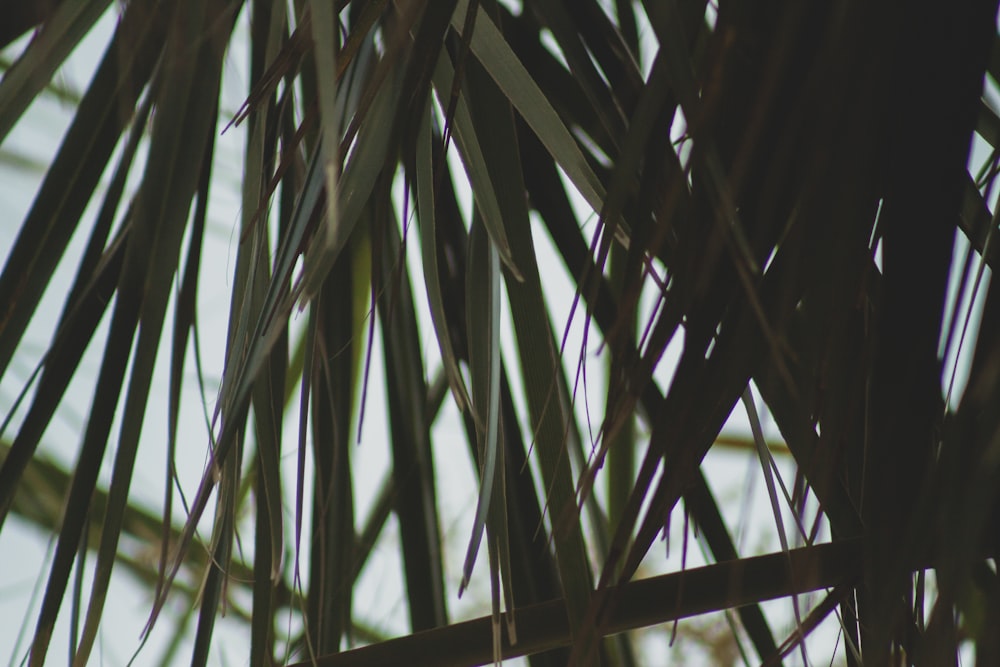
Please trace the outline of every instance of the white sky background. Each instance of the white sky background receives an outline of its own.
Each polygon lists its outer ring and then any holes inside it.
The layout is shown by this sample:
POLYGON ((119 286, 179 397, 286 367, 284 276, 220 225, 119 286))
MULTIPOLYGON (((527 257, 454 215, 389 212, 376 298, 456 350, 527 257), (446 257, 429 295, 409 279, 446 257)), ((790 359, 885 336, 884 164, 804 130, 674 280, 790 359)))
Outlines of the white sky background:
MULTIPOLYGON (((245 127, 219 136, 199 295, 199 340, 212 402, 220 375, 241 212, 239 187, 245 127)), ((454 403, 448 400, 433 429, 442 533, 445 539, 449 613, 453 621, 490 613, 486 556, 481 552, 469 591, 459 600, 456 593, 476 499, 476 474, 467 453, 464 434, 454 403)), ((47 97, 38 100, 0 149, 0 249, 5 257, 72 114, 72 107, 47 97), (16 162, 19 157, 38 165, 37 171, 16 162)), ((49 537, 12 515, 0 538, 0 661, 20 662, 34 628, 42 588, 48 575, 49 537)), ((781 549, 756 455, 713 448, 704 467, 742 554, 781 549)), ((355 592, 355 611, 362 621, 391 635, 406 633, 407 617, 395 517, 391 518, 355 592)), ((368 401, 360 442, 353 452, 356 475, 356 522, 363 524, 390 462, 379 331, 376 326, 368 401)), ((7 413, 48 343, 77 259, 90 233, 85 223, 73 240, 7 377, 0 386, 0 412, 7 413)), ((96 664, 124 665, 135 650, 151 604, 147 588, 136 585, 122 568, 116 568, 100 639, 93 658, 96 664)), ((155 511, 162 502, 169 333, 161 340, 160 357, 131 492, 131 500, 155 511)), ((103 350, 102 335, 97 335, 58 414, 43 440, 42 453, 69 467, 75 459, 103 350)), ((207 434, 190 348, 181 414, 179 474, 189 495, 202 475, 207 434)), ((566 321, 574 290, 541 225, 535 222, 535 241, 558 335, 566 321)), ((116 23, 114 6, 56 78, 73 90, 83 91, 116 23)), ((211 665, 246 665, 249 626, 221 618, 211 665)), ((234 112, 245 98, 248 78, 244 51, 231 51, 223 81, 223 110, 234 112)), ((682 513, 675 514, 668 558, 665 545, 655 546, 645 564, 651 574, 680 568, 682 513)), ((587 380, 592 391, 590 415, 595 431, 600 422, 604 360, 597 355, 597 331, 589 337, 587 380)), ((426 373, 436 372, 440 364, 422 284, 414 284, 414 297, 421 323, 426 373)), ((295 410, 286 424, 286 528, 293 526, 296 427, 295 410)), ((158 662, 180 608, 173 604, 170 616, 159 621, 138 663, 158 662)), ((671 626, 646 629, 641 650, 649 656, 664 656, 671 626)), ((66 598, 49 655, 57 663, 67 654, 69 602, 66 598)), ((810 641, 811 655, 820 665, 828 662, 837 629, 829 626, 810 641)), ((765 605, 780 642, 790 619, 787 601, 765 605)), ((571 370, 583 339, 579 313, 566 348, 571 370)), ((411 229, 407 259, 415 275, 420 275, 419 240, 411 229)), ((502 332, 502 350, 507 363, 517 358, 510 326, 502 332)), ((676 357, 669 355, 656 374, 661 387, 666 387, 676 357)), ((727 428, 745 435, 750 430, 740 408, 727 428)), ((581 200, 575 203, 590 232, 595 220, 581 200)), ((687 567, 705 562, 692 542, 687 567)), ((175 664, 187 664, 191 652, 189 643, 177 653, 175 664)), ((101 479, 107 485, 113 452, 109 450, 101 479)), ((780 464, 787 485, 795 473, 786 460, 780 464)), ((578 400, 578 420, 587 435, 583 400, 578 400)), ((767 438, 778 439, 777 431, 764 415, 767 438)), ((514 395, 520 397, 518 373, 510 373, 514 395)), ((246 13, 237 27, 245 43, 246 13)), ((964 381, 961 362, 954 403, 964 381)), ((981 141, 972 163, 982 163, 981 141)), ((651 48, 656 48, 648 28, 643 33, 651 48)), ((5 53, 10 58, 19 52, 20 42, 5 53)), ((244 546, 252 547, 252 533, 245 533, 244 546)), ((788 531, 793 524, 787 511, 783 520, 788 531)), ((175 520, 185 518, 178 502, 175 520)), ((974 307, 970 331, 978 324, 974 307)), ((975 339, 968 339, 964 351, 971 350, 975 339)), ((308 503, 302 525, 308 526, 308 503)), ((305 322, 302 314, 292 327, 305 322)))

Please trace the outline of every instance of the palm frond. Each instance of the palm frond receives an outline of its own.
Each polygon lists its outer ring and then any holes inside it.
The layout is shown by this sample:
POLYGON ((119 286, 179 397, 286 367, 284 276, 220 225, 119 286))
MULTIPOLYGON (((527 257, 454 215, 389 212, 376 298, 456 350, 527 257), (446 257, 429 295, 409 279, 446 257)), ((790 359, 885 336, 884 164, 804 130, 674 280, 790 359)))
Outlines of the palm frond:
POLYGON ((31 525, 54 540, 39 607, 25 599, 32 665, 68 649, 73 664, 86 664, 106 640, 114 587, 131 575, 149 614, 144 633, 123 647, 208 665, 234 653, 252 664, 475 664, 526 655, 531 665, 643 664, 650 646, 635 629, 730 610, 731 635, 745 661, 940 665, 970 648, 983 665, 996 659, 998 468, 995 438, 997 298, 990 288, 996 252, 1000 52, 996 1, 963 0, 935 13, 901 3, 703 2, 297 0, 0 3, 0 170, 34 184, 33 193, 0 190, 25 213, 4 238, 0 281, 0 395, 4 414, 0 473, 0 540, 31 525), (767 515, 734 523, 733 468, 748 455, 756 461, 751 498, 767 515), (59 109, 69 124, 51 153, 29 141, 35 109, 59 109), (400 590, 370 593, 388 557, 400 590), (73 410, 86 416, 67 443, 54 425, 73 410), (65 85, 66 71, 92 61, 90 83, 65 85), (232 648, 223 637, 232 622, 250 641, 232 648), (759 533, 763 553, 743 544, 747 531, 759 533), (669 541, 666 559, 653 548, 660 535, 669 541), (783 616, 761 602, 785 599, 783 616))

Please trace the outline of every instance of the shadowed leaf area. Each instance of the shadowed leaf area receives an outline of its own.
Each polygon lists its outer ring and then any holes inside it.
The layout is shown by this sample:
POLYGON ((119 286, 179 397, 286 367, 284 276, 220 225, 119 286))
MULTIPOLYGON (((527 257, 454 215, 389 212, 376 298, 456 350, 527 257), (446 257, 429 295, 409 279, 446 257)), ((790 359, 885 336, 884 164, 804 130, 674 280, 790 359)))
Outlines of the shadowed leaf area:
POLYGON ((1000 51, 996 0, 959 0, 938 8, 888 0, 805 3, 788 0, 336 0, 0 1, 0 193, 8 217, 0 236, 0 563, 0 641, 11 664, 164 664, 629 666, 671 664, 1000 665, 1000 308, 992 283, 1000 159, 1000 51))

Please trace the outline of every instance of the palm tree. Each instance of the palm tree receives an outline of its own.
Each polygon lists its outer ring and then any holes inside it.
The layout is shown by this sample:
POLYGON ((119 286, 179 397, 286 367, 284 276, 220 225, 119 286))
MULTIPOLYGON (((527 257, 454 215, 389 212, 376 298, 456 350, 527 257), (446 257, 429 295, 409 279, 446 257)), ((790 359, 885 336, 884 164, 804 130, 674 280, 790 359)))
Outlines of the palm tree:
POLYGON ((534 665, 642 664, 634 629, 707 612, 731 610, 750 663, 840 656, 848 664, 954 664, 964 646, 984 665, 1000 663, 1000 580, 997 573, 1000 466, 996 445, 1000 307, 990 290, 1000 118, 988 98, 1000 73, 996 2, 962 0, 938 9, 903 2, 791 2, 396 0, 0 2, 0 42, 9 61, 0 84, 0 141, 10 154, 41 101, 59 94, 73 115, 8 248, 0 282, 0 368, 6 412, 0 486, 0 535, 10 535, 15 514, 56 536, 29 642, 31 664, 43 664, 62 620, 74 665, 93 656, 111 586, 128 572, 149 590, 149 626, 192 638, 193 664, 206 664, 226 610, 249 639, 249 663, 470 665, 522 654, 534 665), (707 475, 725 423, 743 401, 780 537, 780 549, 756 556, 739 547, 707 475), (465 450, 479 481, 458 592, 484 559, 492 612, 458 622, 443 540, 444 492, 454 472, 442 459, 465 450), (388 639, 364 624, 361 574, 391 529, 397 525, 409 636, 388 639), (650 576, 651 547, 672 521, 704 546, 709 564, 650 576), (66 407, 71 386, 86 385, 87 403, 68 466, 42 456, 50 427, 66 407), (383 393, 388 449, 385 479, 358 463, 360 423, 375 392, 383 393), (95 73, 78 99, 60 83, 60 66, 107 26, 95 73), (209 251, 220 188, 236 180, 240 196, 230 258, 209 251), (136 461, 151 450, 161 463, 160 507, 136 501, 136 461), (781 501, 772 450, 759 425, 758 406, 776 426, 794 476, 781 501), (222 304, 205 304, 206 276, 222 267, 228 291, 225 328, 203 325, 222 304), (790 599, 794 629, 779 633, 760 603, 790 599), (829 616, 838 632, 819 657, 804 642, 829 616), (563 269, 573 282, 567 323, 549 277, 563 269), (955 351, 972 359, 964 392, 949 385, 955 351), (228 169, 219 148, 234 135, 243 151, 228 169), (221 91, 236 85, 245 104, 231 109, 221 91), (53 290, 61 301, 54 319, 43 304, 53 290), (245 52, 249 72, 241 79, 232 68, 245 52), (39 350, 37 322, 52 319, 39 350), (202 411, 205 437, 189 436, 202 411), (194 460, 199 480, 182 479, 194 460), (607 380, 585 379, 591 365, 607 380))

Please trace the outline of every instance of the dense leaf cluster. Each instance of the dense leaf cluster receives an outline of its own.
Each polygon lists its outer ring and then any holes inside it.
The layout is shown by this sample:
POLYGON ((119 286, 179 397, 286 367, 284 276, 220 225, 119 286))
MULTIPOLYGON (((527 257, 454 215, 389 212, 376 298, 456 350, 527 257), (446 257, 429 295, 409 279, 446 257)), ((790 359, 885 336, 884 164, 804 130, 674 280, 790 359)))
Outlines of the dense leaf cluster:
POLYGON ((82 39, 109 13, 117 17, 101 56, 11 244, 0 277, 0 378, 9 383, 47 289, 62 294, 62 307, 35 373, 6 413, 0 481, 0 527, 15 512, 57 535, 29 652, 32 665, 45 662, 60 613, 72 616, 69 644, 75 665, 91 658, 113 577, 126 567, 148 582, 153 625, 173 598, 196 608, 192 663, 207 663, 218 617, 229 604, 245 610, 250 663, 471 665, 529 653, 532 665, 643 663, 629 630, 712 611, 735 610, 749 663, 806 659, 805 639, 828 617, 837 619, 839 655, 848 665, 952 664, 965 644, 983 665, 1000 664, 1000 533, 1000 307, 992 283, 999 118, 990 101, 1000 70, 995 0, 961 0, 936 9, 904 2, 533 0, 178 0, 0 2, 0 38, 9 62, 0 81, 0 145, 21 131, 82 39), (782 551, 756 556, 741 553, 705 475, 705 459, 735 409, 747 409, 782 551), (458 593, 467 586, 477 561, 488 560, 492 615, 457 624, 442 532, 441 453, 456 433, 435 428, 446 411, 455 411, 480 483, 458 593), (222 181, 216 147, 222 132, 244 134, 239 196, 226 332, 200 329, 209 210, 222 181), (358 579, 391 516, 397 520, 410 637, 386 639, 365 632, 358 579), (183 437, 184 377, 200 365, 199 338, 224 335, 225 357, 218 394, 205 400, 209 435, 197 443, 183 437), (651 578, 637 577, 653 545, 681 511, 713 564, 651 578), (38 455, 46 431, 80 377, 91 387, 71 472, 38 455), (377 473, 354 464, 361 418, 387 422, 389 464, 369 517, 358 517, 357 497, 377 473), (129 499, 140 448, 164 452, 163 503, 153 514, 129 499), (755 391, 779 432, 795 472, 786 489, 760 426, 755 391), (246 52, 250 69, 236 116, 220 102, 232 61, 246 52), (965 343, 971 363, 964 395, 952 394, 945 358, 965 343), (792 632, 777 631, 758 603, 779 597, 795 600, 792 632), (562 269, 575 281, 569 321, 560 321, 551 276, 562 269), (181 493, 177 461, 207 458, 201 482, 181 493), (596 349, 607 381, 582 386, 596 349), (583 324, 582 349, 565 345, 565 331, 583 324), (90 345, 101 351, 96 374, 80 363, 90 345), (51 281, 62 261, 76 276, 64 285, 51 281), (166 415, 166 432, 150 432, 151 412, 166 415), (170 377, 166 395, 153 391, 155 371, 170 377), (365 410, 375 390, 386 397, 377 415, 365 410), (597 406, 593 424, 582 424, 580 404, 597 406), (819 590, 817 603, 803 607, 797 594, 819 590), (73 237, 87 238, 81 253, 66 255, 73 237), (134 541, 153 546, 153 556, 136 557, 134 541), (978 322, 963 303, 983 303, 978 322))

